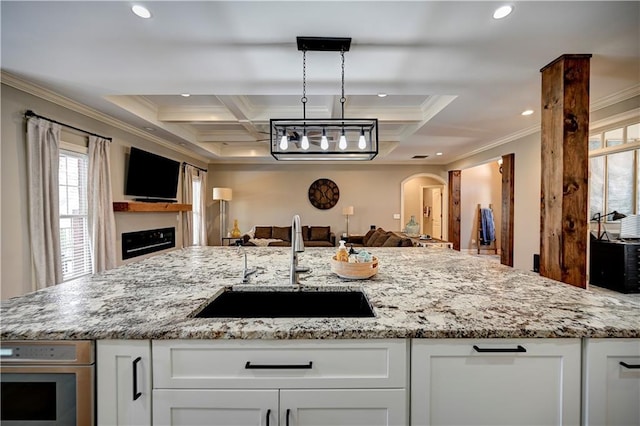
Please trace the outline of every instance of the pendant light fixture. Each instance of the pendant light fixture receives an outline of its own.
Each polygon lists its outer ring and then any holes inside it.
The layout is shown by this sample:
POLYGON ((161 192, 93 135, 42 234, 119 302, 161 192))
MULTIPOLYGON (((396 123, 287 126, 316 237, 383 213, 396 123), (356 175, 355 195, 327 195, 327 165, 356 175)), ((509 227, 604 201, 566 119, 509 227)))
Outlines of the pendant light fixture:
POLYGON ((353 160, 353 161, 372 160, 378 154, 378 120, 374 118, 353 119, 344 117, 344 106, 346 99, 344 93, 344 80, 345 66, 344 53, 350 50, 351 38, 301 37, 297 37, 298 50, 303 52, 303 94, 301 100, 303 108, 302 119, 270 119, 271 153, 276 160, 292 161, 353 160), (340 52, 341 58, 341 118, 306 118, 306 55, 307 51, 330 51, 340 52))

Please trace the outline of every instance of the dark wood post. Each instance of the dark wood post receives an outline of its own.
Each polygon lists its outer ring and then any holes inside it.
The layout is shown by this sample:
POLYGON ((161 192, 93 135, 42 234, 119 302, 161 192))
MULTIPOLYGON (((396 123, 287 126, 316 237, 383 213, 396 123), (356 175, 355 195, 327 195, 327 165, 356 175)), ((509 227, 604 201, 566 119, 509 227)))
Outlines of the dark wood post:
POLYGON ((449 241, 453 243, 453 249, 460 251, 461 223, 461 170, 453 170, 449 172, 449 204, 448 231, 449 241))
POLYGON ((588 238, 588 157, 590 54, 585 54, 563 55, 541 69, 542 77, 541 110, 541 201, 540 240, 540 275, 586 289, 586 257, 588 238))
POLYGON ((501 263, 505 265, 513 267, 514 231, 514 183, 515 185, 514 175, 515 167, 514 169, 515 154, 507 154, 502 157, 501 173, 502 177, 502 193, 501 198, 502 202, 501 215, 501 263))

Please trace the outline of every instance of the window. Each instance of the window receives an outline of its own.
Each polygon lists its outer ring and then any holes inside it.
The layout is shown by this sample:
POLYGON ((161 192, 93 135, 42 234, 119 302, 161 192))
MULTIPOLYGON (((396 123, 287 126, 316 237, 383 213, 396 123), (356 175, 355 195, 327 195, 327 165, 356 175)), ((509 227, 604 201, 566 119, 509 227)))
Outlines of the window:
POLYGON ((60 237, 63 281, 67 281, 78 277, 92 273, 92 267, 90 245, 88 231, 87 175, 88 163, 88 158, 86 154, 62 149, 59 156, 59 189, 60 237))
POLYGON ((599 213, 604 215, 615 210, 626 215, 640 214, 640 123, 627 126, 622 126, 591 135, 589 139, 590 159, 590 218, 599 213))

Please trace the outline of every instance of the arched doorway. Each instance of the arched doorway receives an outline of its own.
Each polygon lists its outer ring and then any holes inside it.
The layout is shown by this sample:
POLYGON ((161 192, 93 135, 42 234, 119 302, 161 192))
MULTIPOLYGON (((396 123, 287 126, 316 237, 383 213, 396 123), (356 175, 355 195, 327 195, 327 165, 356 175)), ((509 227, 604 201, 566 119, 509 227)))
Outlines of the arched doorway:
POLYGON ((401 182, 401 201, 400 228, 403 229, 412 215, 421 226, 421 234, 429 234, 436 238, 447 240, 448 236, 447 222, 448 212, 448 184, 446 180, 438 175, 430 173, 418 173, 408 177, 401 182), (440 235, 432 235, 434 228, 440 235))

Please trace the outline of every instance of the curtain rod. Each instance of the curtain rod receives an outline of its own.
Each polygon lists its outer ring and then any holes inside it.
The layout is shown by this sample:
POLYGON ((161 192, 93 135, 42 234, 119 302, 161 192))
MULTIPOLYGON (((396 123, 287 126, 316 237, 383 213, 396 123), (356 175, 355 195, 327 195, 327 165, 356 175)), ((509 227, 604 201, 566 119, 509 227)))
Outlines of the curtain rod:
POLYGON ((37 114, 30 110, 25 111, 25 118, 34 117, 40 118, 59 125, 84 133, 89 135, 99 137, 108 140, 112 143, 112 137, 107 137, 94 133, 57 121, 37 114))
POLYGON ((201 171, 206 172, 207 172, 207 169, 204 169, 200 167, 194 165, 186 162, 183 162, 182 165, 183 168, 187 165, 191 166, 201 171))

